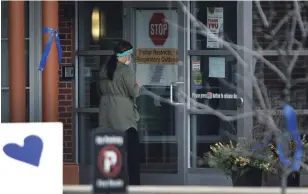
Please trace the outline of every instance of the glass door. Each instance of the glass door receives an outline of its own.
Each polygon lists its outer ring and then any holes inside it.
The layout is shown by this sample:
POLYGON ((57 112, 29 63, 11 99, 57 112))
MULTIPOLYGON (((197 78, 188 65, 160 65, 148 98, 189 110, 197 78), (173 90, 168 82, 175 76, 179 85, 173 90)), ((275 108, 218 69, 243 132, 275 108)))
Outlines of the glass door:
MULTIPOLYGON (((188 52, 190 61, 187 67, 188 75, 188 89, 190 101, 187 105, 188 109, 188 142, 188 174, 186 184, 197 185, 228 185, 229 183, 223 174, 214 169, 209 168, 206 160, 203 155, 210 150, 210 146, 218 142, 228 141, 236 138, 238 132, 237 121, 224 121, 221 117, 215 116, 214 111, 227 116, 236 116, 238 109, 237 103, 239 98, 238 93, 238 70, 236 58, 222 45, 216 40, 197 33, 197 29, 194 23, 189 21, 191 29, 188 33, 191 38, 189 42, 190 48, 188 52)), ((227 2, 219 1, 215 2, 209 1, 197 1, 190 3, 190 7, 191 13, 211 31, 215 35, 225 40, 237 44, 237 2, 227 2)))
POLYGON ((77 132, 76 136, 78 139, 77 149, 79 169, 80 169, 80 184, 91 184, 91 167, 91 135, 94 129, 98 128, 98 116, 100 96, 98 88, 99 78, 99 72, 101 67, 109 58, 113 54, 113 50, 118 41, 123 40, 123 1, 80 2, 80 0, 77 4, 78 17, 76 37, 78 38, 77 45, 76 58, 75 101, 75 107, 74 111, 75 115, 75 128, 77 132), (94 37, 92 33, 92 14, 94 10, 98 10, 100 14, 105 20, 101 22, 100 37, 94 37))
POLYGON ((137 80, 142 82, 144 86, 141 96, 136 100, 141 118, 138 125, 142 147, 141 152, 141 160, 142 184, 159 185, 169 185, 184 184, 184 151, 184 146, 183 142, 184 134, 184 102, 178 98, 179 90, 184 89, 184 68, 183 61, 185 61, 184 52, 185 51, 184 44, 180 41, 184 39, 184 32, 178 30, 178 25, 183 26, 184 15, 180 13, 176 3, 164 2, 125 2, 125 11, 126 13, 125 28, 126 39, 130 40, 134 45, 135 50, 134 55, 134 64, 132 68, 135 70, 137 80))

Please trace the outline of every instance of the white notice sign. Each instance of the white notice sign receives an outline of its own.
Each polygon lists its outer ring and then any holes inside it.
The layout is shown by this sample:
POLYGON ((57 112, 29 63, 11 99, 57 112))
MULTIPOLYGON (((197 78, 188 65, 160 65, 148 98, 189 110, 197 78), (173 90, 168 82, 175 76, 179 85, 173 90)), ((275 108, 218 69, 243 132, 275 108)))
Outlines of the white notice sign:
POLYGON ((209 57, 209 77, 220 78, 225 78, 225 58, 223 57, 209 57))
POLYGON ((192 70, 195 71, 200 71, 201 67, 200 66, 200 61, 193 61, 192 64, 192 70))
MULTIPOLYGON (((223 38, 223 30, 224 32, 223 25, 223 8, 221 7, 208 7, 207 10, 207 28, 216 36, 220 38, 223 38)), ((207 37, 207 48, 222 48, 222 44, 221 44, 216 40, 212 38, 207 37)))

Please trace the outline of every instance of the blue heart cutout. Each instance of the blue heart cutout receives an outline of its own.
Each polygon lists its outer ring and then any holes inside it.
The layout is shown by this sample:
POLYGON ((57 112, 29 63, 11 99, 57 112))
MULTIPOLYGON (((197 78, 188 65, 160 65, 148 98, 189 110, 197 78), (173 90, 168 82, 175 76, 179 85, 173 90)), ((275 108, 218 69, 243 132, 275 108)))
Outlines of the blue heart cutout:
POLYGON ((8 156, 16 160, 32 165, 38 167, 40 163, 41 156, 43 148, 43 142, 41 138, 37 136, 33 135, 29 135, 31 136, 27 136, 24 140, 24 145, 23 147, 13 143, 6 144, 3 148, 3 150, 7 156, 8 156))

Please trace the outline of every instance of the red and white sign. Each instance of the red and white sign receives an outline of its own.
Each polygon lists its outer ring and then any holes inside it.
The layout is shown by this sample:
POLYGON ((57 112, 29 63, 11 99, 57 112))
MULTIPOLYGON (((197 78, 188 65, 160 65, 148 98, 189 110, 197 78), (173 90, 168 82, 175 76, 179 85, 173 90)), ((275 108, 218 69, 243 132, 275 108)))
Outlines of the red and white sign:
POLYGON ((121 171, 122 167, 122 155, 120 151, 116 146, 112 145, 105 145, 100 151, 98 156, 97 163, 99 169, 102 174, 107 177, 110 178, 116 177, 121 171))
MULTIPOLYGON (((224 24, 223 17, 223 8, 221 7, 208 7, 207 10, 207 27, 212 34, 220 38, 223 38, 223 22, 224 24)), ((220 42, 213 38, 207 37, 207 48, 222 48, 222 44, 220 44, 220 42)))
POLYGON ((153 14, 149 22, 149 36, 156 47, 157 46, 163 46, 166 41, 168 37, 169 33, 169 29, 168 22, 165 20, 167 19, 164 14, 165 13, 153 13, 153 14))

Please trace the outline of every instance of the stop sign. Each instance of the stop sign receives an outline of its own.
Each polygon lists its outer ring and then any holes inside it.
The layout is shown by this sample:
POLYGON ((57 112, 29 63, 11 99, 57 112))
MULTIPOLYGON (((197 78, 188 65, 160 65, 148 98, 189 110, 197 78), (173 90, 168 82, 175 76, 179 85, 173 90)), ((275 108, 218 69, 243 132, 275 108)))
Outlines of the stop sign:
POLYGON ((168 37, 168 24, 165 17, 164 13, 154 13, 151 18, 149 22, 149 36, 154 44, 154 45, 159 46, 165 45, 164 44, 168 37))

